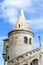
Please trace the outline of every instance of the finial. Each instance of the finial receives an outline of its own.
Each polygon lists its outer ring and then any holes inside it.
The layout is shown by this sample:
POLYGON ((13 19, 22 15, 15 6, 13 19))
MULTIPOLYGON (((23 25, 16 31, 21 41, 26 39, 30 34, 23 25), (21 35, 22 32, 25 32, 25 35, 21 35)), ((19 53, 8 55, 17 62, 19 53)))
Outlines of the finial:
POLYGON ((22 15, 24 15, 24 13, 22 9, 20 13, 22 15))

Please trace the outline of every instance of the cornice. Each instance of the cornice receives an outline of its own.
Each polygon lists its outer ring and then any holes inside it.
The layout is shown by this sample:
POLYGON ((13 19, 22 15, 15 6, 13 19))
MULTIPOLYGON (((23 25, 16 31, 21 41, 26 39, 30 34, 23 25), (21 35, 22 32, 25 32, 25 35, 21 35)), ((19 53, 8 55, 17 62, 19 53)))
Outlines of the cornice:
POLYGON ((24 33, 28 34, 33 35, 34 38, 34 33, 30 31, 26 30, 14 30, 10 32, 9 31, 8 36, 9 36, 13 34, 19 34, 23 33, 26 34, 24 33))
POLYGON ((4 41, 9 41, 9 39, 4 39, 4 41))

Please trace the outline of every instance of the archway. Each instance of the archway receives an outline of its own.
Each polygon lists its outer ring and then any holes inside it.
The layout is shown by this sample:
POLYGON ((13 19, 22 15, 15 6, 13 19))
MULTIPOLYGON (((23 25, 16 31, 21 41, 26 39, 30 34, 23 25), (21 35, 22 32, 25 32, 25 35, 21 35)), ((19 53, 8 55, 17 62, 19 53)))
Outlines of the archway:
POLYGON ((38 59, 34 59, 30 64, 31 65, 38 65, 38 59))

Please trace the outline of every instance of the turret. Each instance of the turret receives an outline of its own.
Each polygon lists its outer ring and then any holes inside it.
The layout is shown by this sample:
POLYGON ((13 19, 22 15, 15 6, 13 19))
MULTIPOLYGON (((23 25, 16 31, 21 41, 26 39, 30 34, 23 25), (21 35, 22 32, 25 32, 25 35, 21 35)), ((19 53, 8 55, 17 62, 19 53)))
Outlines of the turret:
POLYGON ((26 23, 25 17, 23 11, 24 10, 21 10, 20 15, 18 18, 17 22, 15 26, 13 26, 13 30, 30 30, 30 25, 26 23))
POLYGON ((8 33, 9 41, 9 48, 10 46, 9 50, 10 60, 19 56, 27 52, 32 50, 33 48, 33 39, 34 35, 30 30, 30 25, 27 24, 24 16, 23 10, 22 10, 19 17, 18 18, 16 25, 13 26, 13 30, 12 31, 8 33))
POLYGON ((4 44, 3 51, 3 55, 2 53, 4 60, 4 65, 7 65, 8 57, 8 50, 9 46, 8 48, 9 39, 4 39, 4 44))

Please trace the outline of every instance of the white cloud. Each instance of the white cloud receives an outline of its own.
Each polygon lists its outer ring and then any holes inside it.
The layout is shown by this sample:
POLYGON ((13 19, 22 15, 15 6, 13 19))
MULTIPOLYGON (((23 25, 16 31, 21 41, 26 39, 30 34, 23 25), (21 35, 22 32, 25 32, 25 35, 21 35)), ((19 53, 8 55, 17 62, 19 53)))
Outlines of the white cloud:
MULTIPOLYGON (((1 9, 0 10, 2 14, 0 15, 0 18, 3 17, 6 19, 7 18, 8 19, 8 22, 12 23, 12 24, 16 22, 19 14, 18 10, 19 11, 19 9, 22 9, 25 10, 26 13, 31 14, 33 16, 34 15, 34 13, 36 13, 35 16, 36 17, 36 14, 38 16, 38 12, 39 12, 39 10, 41 10, 40 7, 38 6, 38 1, 41 7, 43 6, 42 3, 38 0, 37 1, 36 0, 34 1, 34 0, 32 1, 32 0, 5 0, 0 4, 1 5, 1 9), (36 7, 35 5, 37 5, 36 7), (37 9, 39 9, 37 10, 37 9), (35 4, 36 3, 36 4, 35 4), (33 6, 32 6, 33 5, 33 6), (38 7, 37 6, 38 6, 38 7), (38 8, 39 7, 39 8, 38 8), (36 9, 35 8, 36 8, 36 9), (37 11, 38 11, 38 12, 37 11)), ((43 29, 43 25, 42 25, 43 24, 43 19, 35 19, 35 20, 31 20, 29 22, 31 26, 33 29, 43 29)), ((40 13, 39 14, 40 14, 40 13)), ((34 18, 34 17, 33 17, 34 18)))
POLYGON ((26 7, 31 5, 31 0, 4 0, 4 3, 3 1, 4 6, 9 6, 9 5, 22 8, 26 7))
POLYGON ((43 30, 43 19, 41 18, 42 19, 31 20, 27 20, 27 23, 30 23, 31 28, 34 30, 43 30))
POLYGON ((3 17, 5 17, 3 18, 10 20, 7 22, 15 23, 17 21, 18 15, 18 9, 24 9, 24 11, 27 7, 31 6, 31 0, 15 0, 17 1, 13 0, 4 0, 1 4, 1 9, 0 10, 2 14, 1 13, 0 18, 3 17))
POLYGON ((9 19, 9 22, 14 23, 16 22, 18 14, 17 10, 11 7, 8 7, 6 10, 7 13, 6 14, 9 19))

